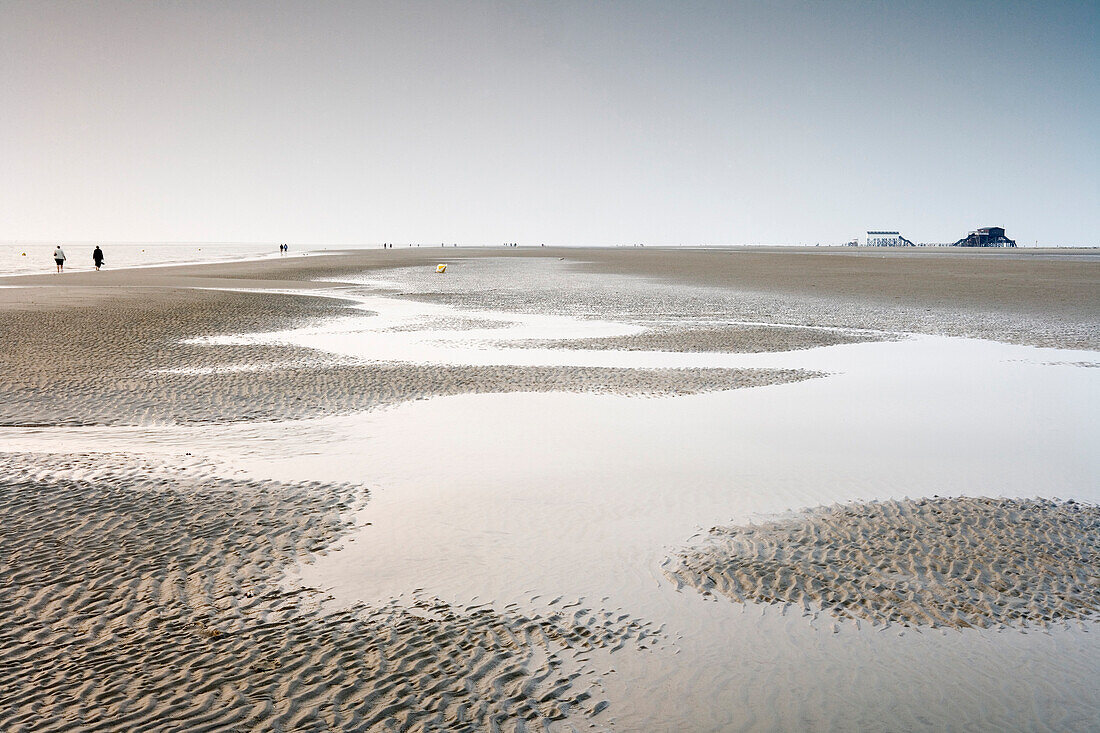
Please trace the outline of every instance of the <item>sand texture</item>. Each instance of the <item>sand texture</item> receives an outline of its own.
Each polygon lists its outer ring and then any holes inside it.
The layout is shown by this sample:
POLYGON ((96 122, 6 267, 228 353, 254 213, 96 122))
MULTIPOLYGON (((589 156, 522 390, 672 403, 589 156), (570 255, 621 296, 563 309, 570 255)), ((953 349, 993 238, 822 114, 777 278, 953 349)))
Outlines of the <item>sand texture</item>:
POLYGON ((857 326, 860 320, 910 324, 911 329, 944 334, 948 330, 998 332, 1055 346, 1066 337, 1098 343, 1097 325, 1100 321, 1100 259, 1094 250, 1003 250, 923 249, 915 251, 851 248, 643 248, 567 249, 546 247, 533 249, 467 248, 445 253, 430 249, 351 252, 337 256, 182 268, 164 268, 172 277, 263 278, 291 280, 339 278, 356 269, 433 265, 440 261, 460 269, 468 258, 556 260, 560 257, 577 270, 602 275, 636 275, 657 282, 767 296, 768 302, 798 302, 800 311, 826 301, 863 318, 834 326, 857 326))
MULTIPOLYGON (((577 249, 547 247, 534 249, 468 248, 445 252, 428 248, 365 250, 322 256, 122 271, 0 278, 0 284, 89 286, 103 296, 104 290, 140 284, 150 287, 315 287, 321 291, 332 286, 320 280, 341 280, 353 273, 377 272, 386 277, 387 268, 415 267, 424 271, 439 293, 419 287, 402 292, 407 296, 500 310, 544 309, 637 318, 711 315, 731 320, 978 337, 1030 345, 1100 350, 1100 258, 1091 250, 1001 250, 923 249, 918 251, 842 248, 727 248, 723 249, 637 248, 577 249), (536 279, 510 291, 489 287, 446 294, 446 286, 469 262, 488 260, 562 264, 575 273, 599 276, 639 276, 655 286, 651 300, 626 299, 614 286, 547 294, 536 279), (427 274, 437 261, 449 263, 448 275, 427 274)), ((72 296, 56 293, 43 300, 76 304, 88 299, 87 293, 72 296)), ((27 298, 0 291, 0 305, 27 298)))
MULTIPOLYGON (((530 278, 521 280, 487 277, 473 284, 461 281, 470 261, 457 260, 445 279, 424 277, 395 283, 395 291, 402 296, 464 307, 606 318, 649 325, 654 319, 696 327, 707 321, 744 322, 971 337, 1038 346, 1100 350, 1100 256, 1068 252, 1055 255, 1039 252, 968 253, 959 251, 863 252, 848 250, 734 249, 716 250, 560 250, 570 277, 566 282, 545 276, 554 259, 528 252, 530 278), (643 287, 624 281, 626 275, 643 287)), ((774 347, 761 340, 752 351, 783 350, 782 340, 774 347)))
POLYGON ((744 602, 794 604, 808 610, 820 607, 841 618, 867 619, 873 623, 957 627, 992 627, 1095 618, 1100 608, 1100 506, 1040 499, 936 498, 835 506, 813 510, 802 516, 759 525, 714 528, 701 544, 666 563, 666 575, 679 583, 744 602))
MULTIPOLYGON (((789 484, 794 506, 846 499, 892 483, 861 473, 839 444, 802 435, 852 405, 866 436, 878 436, 884 396, 847 391, 879 372, 690 400, 552 400, 548 395, 438 401, 358 418, 354 413, 436 396, 513 392, 578 392, 636 396, 688 395, 810 380, 866 352, 922 344, 904 332, 945 333, 1070 348, 1100 348, 1100 263, 1077 255, 724 251, 416 250, 0 279, 0 431, 27 451, 0 453, 0 731, 581 730, 621 724, 624 730, 666 729, 915 728, 937 721, 1095 727, 1095 709, 1077 689, 1095 676, 1094 634, 1084 626, 1026 635, 1015 627, 1098 617, 1098 507, 1045 500, 929 499, 836 506, 757 526, 718 528, 661 566, 671 543, 789 484), (763 627, 735 620, 741 609, 655 583, 662 570, 675 584, 749 603, 895 625, 1011 628, 1011 633, 877 634, 851 624, 831 636, 796 614, 759 614, 763 627), (519 346, 702 353, 691 356, 510 352, 498 347, 543 333, 552 337, 519 346), (279 337, 293 329, 328 329, 337 319, 359 350, 279 337), (983 672, 960 704, 926 670, 942 663, 958 678, 983 672), (701 352, 773 352, 834 345, 837 349, 791 357, 712 357, 701 352), (986 670, 1041 658, 1011 689, 986 670), (734 474, 768 488, 746 498, 728 490, 734 474), (812 364, 812 370, 655 367, 812 364), (298 581, 332 559, 337 581, 298 581), (483 425, 467 429, 469 402, 478 402, 483 425), (821 466, 837 491, 822 494, 816 473, 821 466), (434 351, 430 340, 449 331, 463 333, 434 351), (463 309, 425 307, 398 299, 430 301, 463 309), (340 421, 287 422, 339 414, 340 421), (899 343, 840 346, 898 337, 899 343)), ((913 484, 968 494, 967 485, 932 483, 934 473, 913 484)), ((1091 466, 1069 453, 1069 480, 1091 466)), ((1034 428, 1056 445, 1051 419, 1034 428)), ((1096 366, 1083 355, 1065 355, 1067 365, 1096 366)), ((1057 477, 1033 489, 1058 496, 1057 477)), ((1006 422, 1032 412, 1005 410, 1006 422)))
POLYGON ((554 348, 592 350, 753 353, 800 350, 825 346, 883 340, 890 336, 870 331, 848 331, 829 329, 734 324, 705 328, 653 328, 632 336, 550 340, 531 340, 507 343, 511 347, 534 348, 554 348))
POLYGON ((48 390, 19 384, 8 387, 6 401, 0 405, 0 425, 25 427, 189 423, 209 423, 300 418, 363 411, 427 397, 479 393, 566 391, 641 396, 673 396, 801 381, 821 375, 804 370, 736 369, 626 369, 570 367, 459 367, 394 364, 355 366, 333 366, 280 363, 261 369, 251 362, 227 364, 217 371, 162 371, 129 375, 122 384, 104 379, 73 384, 54 380, 48 390))
POLYGON ((345 514, 365 497, 357 487, 225 479, 198 463, 163 467, 115 455, 0 454, 0 554, 0 729, 7 731, 360 730, 491 730, 508 720, 513 728, 599 714, 607 703, 598 697, 598 674, 574 658, 590 650, 661 644, 661 631, 624 614, 596 612, 575 603, 542 616, 474 607, 458 609, 430 598, 321 614, 318 592, 285 584, 287 566, 321 552, 350 528, 345 514))
POLYGON ((496 329, 502 328, 512 325, 506 320, 493 320, 481 318, 461 318, 457 317, 449 318, 435 317, 433 318, 423 318, 409 324, 401 326, 395 326, 384 330, 392 332, 409 332, 429 330, 441 330, 454 331, 496 329))
POLYGON ((10 310, 0 318, 0 338, 7 346, 0 354, 0 426, 115 425, 273 420, 361 411, 427 397, 468 393, 568 391, 636 395, 680 395, 798 381, 818 375, 798 370, 668 369, 649 370, 565 367, 462 366, 357 362, 309 349, 285 346, 195 344, 190 339, 229 333, 274 330, 339 314, 371 319, 372 314, 349 309, 344 301, 276 293, 181 289, 155 292, 129 290, 97 292, 91 303, 71 302, 62 307, 10 310))
POLYGON ((603 274, 632 274, 690 286, 706 286, 745 294, 745 307, 791 324, 865 328, 982 338, 1029 345, 1100 350, 1100 259, 1094 250, 970 250, 951 248, 886 251, 881 248, 729 248, 688 252, 600 250, 585 258, 584 271, 603 274))

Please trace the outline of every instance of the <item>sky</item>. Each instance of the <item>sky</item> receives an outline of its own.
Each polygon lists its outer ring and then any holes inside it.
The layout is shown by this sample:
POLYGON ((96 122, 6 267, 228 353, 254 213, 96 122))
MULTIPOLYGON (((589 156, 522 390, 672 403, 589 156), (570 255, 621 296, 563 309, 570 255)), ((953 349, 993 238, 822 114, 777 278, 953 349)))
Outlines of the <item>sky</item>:
POLYGON ((1100 2, 688 2, 415 2, 108 2, 0 2, 0 240, 291 242, 345 244, 391 241, 473 244, 802 244, 846 242, 871 230, 897 230, 916 242, 950 242, 981 226, 1003 226, 1019 243, 1100 245, 1100 2))

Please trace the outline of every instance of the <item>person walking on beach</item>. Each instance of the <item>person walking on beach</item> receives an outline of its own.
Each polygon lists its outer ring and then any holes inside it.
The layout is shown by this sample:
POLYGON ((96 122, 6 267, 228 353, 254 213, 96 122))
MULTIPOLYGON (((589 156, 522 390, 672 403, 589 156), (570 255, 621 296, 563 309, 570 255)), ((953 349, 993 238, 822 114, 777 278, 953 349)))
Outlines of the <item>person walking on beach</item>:
POLYGON ((97 245, 93 251, 92 255, 94 264, 96 270, 99 271, 104 261, 104 256, 103 252, 99 246, 97 245))
POLYGON ((58 273, 62 272, 66 257, 60 245, 55 248, 54 257, 58 273))

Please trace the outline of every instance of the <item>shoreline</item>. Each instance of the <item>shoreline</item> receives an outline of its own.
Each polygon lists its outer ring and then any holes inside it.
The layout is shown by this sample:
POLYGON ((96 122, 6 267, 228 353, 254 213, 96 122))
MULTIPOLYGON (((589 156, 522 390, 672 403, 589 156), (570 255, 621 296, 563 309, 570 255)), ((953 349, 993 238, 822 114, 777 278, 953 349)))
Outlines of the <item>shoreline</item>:
MULTIPOLYGON (((36 271, 28 272, 0 272, 0 279, 55 275, 86 274, 99 272, 116 271, 150 270, 168 267, 179 267, 198 266, 260 262, 274 258, 286 258, 325 254, 325 252, 295 252, 294 254, 272 253, 251 255, 242 257, 231 257, 212 259, 203 259, 130 264, 118 266, 105 266, 104 270, 96 271, 92 265, 82 266, 76 269, 67 269, 62 273, 50 272, 44 266, 41 272, 36 271)), ((68 267, 74 258, 70 257, 65 261, 68 267)))

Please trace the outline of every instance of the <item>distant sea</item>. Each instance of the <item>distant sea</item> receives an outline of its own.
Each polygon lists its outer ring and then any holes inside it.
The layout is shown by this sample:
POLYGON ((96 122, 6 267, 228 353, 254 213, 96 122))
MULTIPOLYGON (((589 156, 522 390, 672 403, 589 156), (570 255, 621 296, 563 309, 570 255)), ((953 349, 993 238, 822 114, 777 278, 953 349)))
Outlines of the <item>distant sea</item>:
MULTIPOLYGON (((235 243, 117 243, 99 242, 105 256, 104 269, 110 270, 143 266, 255 259, 280 256, 277 244, 235 243)), ((56 271, 53 255, 56 242, 44 243, 0 243, 0 275, 52 273, 56 271)), ((65 271, 93 271, 92 252, 97 243, 61 244, 66 255, 65 271)), ((290 254, 323 251, 320 246, 302 249, 292 245, 290 254)))
MULTIPOLYGON (((61 243, 66 256, 65 271, 93 271, 92 252, 97 243, 104 250, 106 270, 162 265, 261 259, 280 256, 277 243, 240 243, 178 242, 122 243, 97 242, 61 243)), ((20 243, 0 242, 0 276, 18 274, 39 274, 57 272, 52 255, 57 242, 20 243)), ((312 254, 358 249, 379 249, 381 244, 290 244, 289 255, 312 254)), ((436 247, 435 244, 410 245, 406 243, 394 245, 403 249, 412 246, 436 247)), ((447 243, 447 249, 451 251, 452 245, 447 243)))

